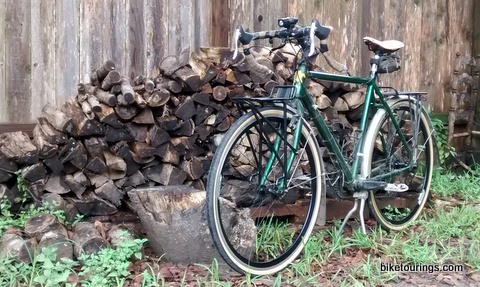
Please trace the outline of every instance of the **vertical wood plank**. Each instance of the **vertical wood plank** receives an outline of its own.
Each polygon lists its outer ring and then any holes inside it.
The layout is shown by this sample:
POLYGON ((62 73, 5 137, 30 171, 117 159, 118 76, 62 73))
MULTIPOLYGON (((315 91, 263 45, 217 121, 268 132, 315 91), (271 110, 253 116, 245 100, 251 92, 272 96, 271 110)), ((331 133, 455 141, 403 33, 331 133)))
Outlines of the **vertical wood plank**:
POLYGON ((128 56, 126 62, 126 73, 129 77, 133 77, 137 75, 146 75, 146 49, 145 16, 145 0, 127 0, 127 39, 125 52, 128 56))
POLYGON ((31 44, 32 70, 31 83, 32 87, 30 97, 35 100, 31 102, 32 119, 36 118, 40 115, 42 107, 49 103, 56 104, 55 89, 55 2, 51 1, 31 0, 31 44))
MULTIPOLYGON (((8 121, 7 110, 7 104, 6 83, 5 71, 6 67, 6 61, 5 56, 6 42, 5 40, 0 42, 0 123, 4 123, 8 121)), ((0 1, 0 39, 6 39, 5 35, 6 25, 6 1, 0 1)))
POLYGON ((419 90, 428 91, 429 95, 426 104, 428 109, 432 111, 435 100, 440 95, 436 94, 435 84, 435 74, 436 52, 436 25, 441 25, 437 21, 436 17, 437 9, 436 5, 425 4, 422 0, 422 9, 421 42, 420 65, 427 68, 423 69, 423 75, 419 90))
POLYGON ((65 1, 57 0, 55 11, 55 67, 54 71, 55 77, 55 102, 57 106, 61 105, 70 97, 76 94, 77 84, 80 82, 80 51, 84 48, 79 49, 80 41, 80 28, 79 24, 80 18, 80 4, 78 0, 73 0, 65 1))
POLYGON ((212 15, 211 22, 212 27, 211 42, 212 46, 220 47, 224 47, 229 46, 230 29, 231 25, 236 26, 234 18, 230 18, 230 11, 233 7, 228 6, 230 1, 215 0, 211 0, 211 17, 212 15))
MULTIPOLYGON (((219 11, 223 13, 221 14, 229 15, 230 23, 225 26, 228 27, 228 31, 224 31, 224 38, 226 35, 228 42, 231 48, 234 44, 232 40, 233 34, 237 26, 240 25, 247 31, 253 31, 254 29, 253 8, 256 2, 245 0, 229 0, 229 10, 225 11, 219 11)), ((222 0, 215 0, 212 2, 218 1, 223 2, 222 0)), ((217 25, 214 22, 213 25, 217 25)), ((214 8, 215 11, 215 5, 214 8)))
POLYGON ((436 46, 435 54, 436 59, 434 67, 435 72, 434 77, 435 86, 434 91, 435 99, 433 103, 433 111, 436 112, 447 111, 450 107, 448 99, 450 94, 451 78, 450 68, 452 65, 454 57, 455 59, 454 51, 451 51, 451 36, 449 33, 450 23, 450 14, 448 8, 448 0, 440 0, 436 2, 437 6, 436 21, 430 24, 434 27, 436 33, 434 39, 436 46), (440 62, 439 59, 443 59, 440 62))
POLYGON ((105 55, 114 61, 116 65, 116 69, 123 73, 125 72, 126 62, 127 57, 125 52, 126 40, 126 32, 127 28, 126 21, 127 23, 126 10, 126 0, 115 0, 106 2, 107 8, 110 12, 110 19, 108 19, 110 32, 111 37, 107 49, 111 50, 105 55))
POLYGON ((6 83, 7 108, 8 120, 11 123, 26 123, 32 121, 30 106, 31 82, 31 62, 30 49, 31 45, 30 30, 30 0, 6 0, 6 18, 5 37, 6 47, 5 51, 6 83))
MULTIPOLYGON (((194 47, 196 49, 200 47, 210 46, 210 41, 212 37, 213 32, 212 17, 213 12, 211 8, 213 0, 192 0, 195 4, 194 12, 196 10, 195 18, 195 22, 193 27, 195 40, 194 47)), ((227 43, 225 46, 229 45, 227 43)))
POLYGON ((167 34, 167 28, 168 22, 166 22, 166 6, 164 1, 158 0, 148 0, 146 6, 146 22, 147 56, 147 76, 152 77, 157 77, 160 73, 159 64, 166 55, 168 39, 167 34))
MULTIPOLYGON (((281 28, 278 25, 278 19, 283 17, 287 17, 287 1, 269 0, 262 1, 257 1, 254 6, 253 11, 253 27, 254 31, 276 30, 281 28)), ((264 40, 262 41, 257 41, 256 45, 259 45, 267 47, 272 47, 268 40, 264 40)), ((280 44, 279 40, 275 40, 273 46, 280 44)))
POLYGON ((405 22, 404 42, 405 46, 402 61, 402 71, 404 75, 403 89, 413 91, 420 90, 421 80, 423 76, 422 69, 418 69, 421 65, 420 59, 421 49, 421 41, 418 40, 422 37, 421 33, 422 31, 421 27, 422 21, 422 8, 420 2, 413 0, 404 4, 405 14, 408 18, 405 22))

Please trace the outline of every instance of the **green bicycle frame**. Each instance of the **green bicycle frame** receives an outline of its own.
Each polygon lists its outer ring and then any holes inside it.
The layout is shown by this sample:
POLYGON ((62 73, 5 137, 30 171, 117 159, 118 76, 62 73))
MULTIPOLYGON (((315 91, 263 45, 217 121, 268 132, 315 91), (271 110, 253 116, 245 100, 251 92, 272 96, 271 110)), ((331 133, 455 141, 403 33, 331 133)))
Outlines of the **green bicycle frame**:
MULTIPOLYGON (((300 110, 303 105, 312 118, 314 124, 318 131, 322 141, 330 152, 333 153, 338 164, 344 175, 345 181, 348 186, 352 187, 356 181, 362 157, 363 157, 364 133, 366 129, 370 110, 370 106, 376 109, 381 108, 385 109, 397 132, 411 159, 413 158, 413 153, 409 146, 393 113, 376 83, 376 75, 372 72, 369 78, 357 77, 312 71, 309 71, 306 64, 300 64, 296 72, 293 85, 295 86, 295 98, 301 102, 298 111, 301 115, 304 110, 300 110), (359 84, 367 87, 361 120, 357 131, 360 142, 355 145, 355 154, 353 163, 349 165, 343 155, 341 149, 335 140, 320 112, 315 105, 304 84, 307 78, 346 83, 359 84), (374 95, 377 95, 380 102, 377 103, 374 95)), ((301 133, 302 121, 298 121, 294 134, 292 146, 285 168, 285 176, 287 177, 290 171, 298 145, 301 133)), ((410 166, 375 177, 375 180, 381 180, 400 173, 412 168, 412 163, 410 166)), ((274 160, 272 155, 268 161, 260 183, 262 185, 266 182, 268 173, 272 168, 274 160)), ((280 146, 280 140, 278 135, 274 145, 273 153, 277 154, 280 146)), ((278 188, 282 191, 284 181, 280 181, 278 188)))

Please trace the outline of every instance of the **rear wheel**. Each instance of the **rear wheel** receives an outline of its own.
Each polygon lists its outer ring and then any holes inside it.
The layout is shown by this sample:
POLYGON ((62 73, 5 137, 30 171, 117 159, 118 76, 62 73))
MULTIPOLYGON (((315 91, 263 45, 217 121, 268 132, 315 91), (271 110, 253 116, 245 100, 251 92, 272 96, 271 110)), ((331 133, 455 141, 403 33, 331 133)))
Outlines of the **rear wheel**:
POLYGON ((217 249, 225 261, 238 272, 259 275, 272 274, 283 269, 300 254, 313 229, 320 206, 321 191, 323 193, 322 163, 317 142, 307 124, 303 123, 299 126, 301 131, 297 150, 292 152, 293 133, 296 129, 296 117, 289 112, 285 118, 283 109, 271 108, 261 110, 262 117, 258 118, 251 112, 241 117, 224 136, 214 156, 207 181, 207 210, 209 227, 217 249), (285 155, 292 154, 292 165, 289 173, 284 177, 285 155))
POLYGON ((433 150, 432 131, 429 118, 424 110, 419 114, 418 131, 415 144, 415 122, 413 118, 415 102, 406 100, 400 100, 391 105, 391 109, 408 145, 414 154, 410 156, 391 120, 385 111, 380 111, 378 122, 375 117, 371 123, 377 123, 373 130, 368 132, 373 138, 363 154, 371 154, 371 161, 366 163, 369 169, 368 177, 373 178, 381 176, 397 171, 397 173, 380 180, 391 183, 404 184, 408 185, 408 190, 403 192, 381 191, 370 191, 368 202, 371 211, 379 224, 387 230, 400 230, 406 227, 419 216, 430 195, 430 189, 433 167, 433 150), (413 164, 413 168, 407 168, 413 164))

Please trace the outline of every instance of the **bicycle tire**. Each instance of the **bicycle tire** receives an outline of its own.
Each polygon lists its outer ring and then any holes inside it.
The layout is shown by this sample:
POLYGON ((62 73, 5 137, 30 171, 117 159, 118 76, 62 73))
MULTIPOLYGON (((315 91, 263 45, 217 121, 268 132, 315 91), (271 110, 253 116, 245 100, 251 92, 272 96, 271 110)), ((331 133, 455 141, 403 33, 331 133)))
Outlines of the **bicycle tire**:
MULTIPOLYGON (((416 169, 389 178, 387 182, 404 183, 408 185, 408 190, 404 192, 370 191, 368 201, 369 208, 377 222, 386 230, 401 230, 407 227, 418 218, 430 195, 430 188, 434 163, 433 132, 430 119, 426 111, 422 108, 420 115, 417 144, 418 149, 416 169)), ((392 124, 385 110, 379 110, 372 120, 372 124, 367 133, 367 138, 364 149, 364 155, 371 155, 365 157, 363 165, 366 169, 363 176, 367 178, 386 173, 399 168, 408 166, 410 160, 392 124)), ((397 119, 403 134, 409 145, 413 145, 412 109, 416 106, 416 101, 411 99, 400 99, 390 104, 390 108, 397 119)))
MULTIPOLYGON (((273 129, 265 121, 256 117, 253 113, 249 112, 238 119, 226 133, 214 155, 207 181, 207 216, 210 231, 217 250, 228 265, 238 272, 259 275, 273 274, 283 269, 300 254, 313 229, 320 206, 321 193, 324 189, 323 164, 318 144, 309 125, 303 120, 299 148, 295 154, 294 171, 288 179, 286 191, 280 195, 265 192, 267 185, 276 186, 279 178, 277 161, 283 157, 276 158, 271 172, 265 185, 258 188, 258 167, 264 170, 265 165, 257 163, 252 172, 236 172, 231 169, 239 160, 236 148, 248 142, 250 146, 242 148, 243 154, 260 152, 269 144, 265 141, 272 139, 273 129), (250 232, 251 238, 247 243, 237 244, 233 235, 234 231, 228 229, 232 226, 229 213, 233 205, 234 210, 239 210, 250 227, 245 230, 236 230, 244 235, 250 232), (271 234, 267 231, 287 232, 291 239, 272 247, 261 241, 271 234), (308 200, 306 214, 297 214, 297 210, 293 210, 296 204, 304 203, 308 200), (231 194, 226 191, 233 180, 241 181, 231 194), (249 137, 254 138, 258 128, 263 132, 258 137, 258 141, 251 140, 244 141, 249 137), (290 228, 297 227, 297 223, 302 223, 298 231, 290 232, 290 228), (285 214, 294 213, 295 224, 285 214), (275 224, 287 224, 280 226, 275 224)), ((284 110, 276 107, 268 107, 260 110, 261 115, 275 127, 281 129, 284 124, 284 110)), ((289 111, 285 119, 288 133, 293 130, 287 126, 293 121, 294 115, 289 111)), ((272 153, 269 147, 264 153, 272 153)), ((286 137, 288 141, 292 137, 286 137)))

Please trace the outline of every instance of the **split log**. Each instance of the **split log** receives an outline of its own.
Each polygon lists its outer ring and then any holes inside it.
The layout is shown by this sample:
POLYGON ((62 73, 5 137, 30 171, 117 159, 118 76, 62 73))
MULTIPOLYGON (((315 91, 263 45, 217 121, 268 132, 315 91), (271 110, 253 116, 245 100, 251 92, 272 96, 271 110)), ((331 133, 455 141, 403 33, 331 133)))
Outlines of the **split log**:
POLYGON ((48 103, 48 104, 43 107, 42 112, 42 113, 44 117, 53 127, 59 131, 66 133, 70 133, 71 132, 73 127, 72 120, 60 110, 48 103))
POLYGON ((365 99, 365 93, 361 91, 357 91, 353 92, 350 92, 345 94, 341 96, 345 101, 350 109, 352 110, 357 108, 364 103, 365 99))
POLYGON ((24 239, 18 235, 14 234, 4 234, 1 239, 0 244, 0 257, 5 258, 13 258, 15 261, 28 263, 32 262, 34 257, 36 246, 33 239, 24 239))
MULTIPOLYGON (((121 124, 118 117, 113 108, 109 106, 104 104, 100 104, 101 108, 101 112, 95 112, 95 116, 96 115, 98 120, 101 122, 116 128, 120 128, 121 124)), ((116 97, 115 100, 116 102, 116 97)))
POLYGON ((170 97, 170 93, 167 89, 161 88, 159 89, 154 91, 152 94, 148 93, 144 94, 143 96, 148 106, 153 107, 159 107, 164 105, 169 101, 170 97))
POLYGON ((154 166, 150 167, 144 170, 143 171, 144 177, 148 179, 163 185, 178 185, 183 183, 187 177, 187 174, 182 170, 178 168, 171 164, 161 164, 154 166))
POLYGON ((193 92, 199 91, 201 86, 201 80, 199 75, 194 72, 191 68, 185 66, 175 71, 175 76, 183 82, 187 88, 188 91, 193 92))
POLYGON ((188 97, 176 108, 175 112, 175 116, 185 121, 193 117, 196 113, 196 111, 194 103, 192 97, 188 97))
POLYGON ((18 169, 18 164, 13 160, 9 158, 8 158, 3 154, 0 151, 0 170, 10 173, 15 173, 19 168, 18 169))
POLYGON ((65 176, 63 175, 51 174, 46 181, 44 188, 47 191, 52 193, 61 194, 65 194, 71 191, 70 187, 68 185, 65 181, 65 176))
POLYGON ((125 128, 121 127, 117 128, 111 127, 107 127, 107 129, 105 135, 105 141, 108 143, 115 143, 123 141, 134 141, 135 137, 131 134, 125 128))
POLYGON ((138 109, 136 106, 130 105, 117 105, 114 109, 118 116, 122 119, 126 121, 133 119, 137 114, 138 113, 138 109))
MULTIPOLYGON (((205 200, 205 192, 197 190, 189 186, 170 186, 166 187, 139 188, 133 190, 128 193, 134 207, 137 212, 146 231, 151 247, 157 255, 162 256, 169 262, 178 263, 198 262, 210 264, 213 258, 219 258, 216 252, 206 223, 205 200)), ((225 231, 237 237, 239 242, 245 243, 244 249, 252 249, 255 230, 255 225, 247 210, 238 210, 231 205, 222 211, 228 222, 238 222, 232 229, 225 231)))
POLYGON ((117 212, 118 210, 113 204, 101 198, 91 191, 86 191, 82 198, 83 199, 71 198, 70 200, 81 215, 82 214, 88 216, 104 216, 111 215, 117 212))
POLYGON ((152 125, 148 131, 146 142, 148 145, 155 148, 169 141, 170 139, 170 135, 165 131, 163 129, 156 125, 152 125))
POLYGON ((65 145, 61 147, 58 154, 61 161, 64 164, 69 161, 78 169, 83 169, 87 163, 88 155, 87 157, 87 152, 84 146, 81 142, 74 139, 75 138, 71 138, 65 145))
POLYGON ((33 141, 37 147, 39 156, 41 158, 47 158, 53 156, 58 150, 58 146, 55 144, 50 143, 47 139, 39 125, 36 125, 34 129, 33 130, 33 141))
POLYGON ((123 198, 123 194, 121 190, 116 187, 112 179, 106 182, 106 183, 99 187, 95 189, 95 193, 101 198, 113 203, 116 207, 120 206, 123 198))
POLYGON ((64 166, 60 159, 58 155, 55 155, 53 156, 43 160, 44 165, 54 174, 60 174, 61 172, 64 168, 64 166))
MULTIPOLYGON (((65 182, 70 189, 76 194, 78 198, 82 198, 83 193, 85 192, 89 184, 89 182, 85 175, 84 175, 82 171, 78 171, 74 174, 69 174, 65 176, 65 182)), ((90 170, 88 165, 85 170, 90 170)), ((106 171, 106 166, 105 168, 105 173, 106 171)))
POLYGON ((47 172, 45 166, 40 162, 23 168, 21 172, 22 178, 28 182, 33 182, 41 180, 43 180, 46 175, 47 172))
POLYGON ((9 133, 0 134, 0 152, 6 157, 15 161, 20 164, 35 164, 38 160, 38 154, 36 146, 31 142, 29 136, 22 132, 11 132, 9 133))
POLYGON ((169 76, 173 76, 174 72, 181 68, 180 60, 179 60, 177 56, 167 56, 161 61, 159 66, 160 70, 164 75, 169 76))
POLYGON ((150 108, 146 107, 147 108, 143 108, 132 120, 132 122, 139 124, 155 124, 155 122, 153 114, 150 108))
POLYGON ((110 246, 106 240, 102 238, 99 232, 95 228, 93 224, 88 222, 79 222, 75 227, 72 239, 74 243, 74 256, 79 257, 83 254, 87 255, 97 253, 102 249, 110 246))
POLYGON ((96 120, 91 120, 86 117, 81 109, 76 102, 70 99, 63 105, 62 110, 67 116, 71 118, 73 126, 72 134, 78 136, 82 136, 103 135, 105 132, 105 127, 100 123, 96 120))

